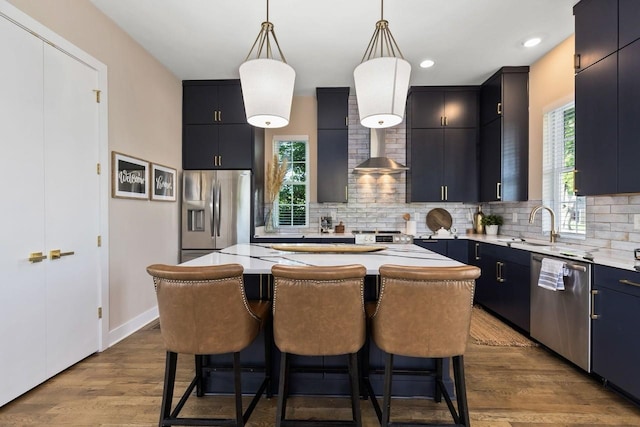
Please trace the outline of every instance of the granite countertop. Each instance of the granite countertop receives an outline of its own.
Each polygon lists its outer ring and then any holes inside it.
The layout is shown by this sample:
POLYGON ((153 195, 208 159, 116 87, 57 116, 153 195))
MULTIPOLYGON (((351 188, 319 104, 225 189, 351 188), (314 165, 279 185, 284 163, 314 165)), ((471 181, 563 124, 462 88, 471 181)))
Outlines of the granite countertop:
POLYGON ((322 253, 299 253, 272 249, 270 244, 254 244, 238 244, 181 264, 187 266, 202 266, 229 263, 238 263, 244 266, 245 274, 270 274, 272 266, 276 264, 306 266, 328 266, 354 264, 361 264, 365 266, 368 275, 377 275, 379 267, 384 264, 393 264, 411 266, 459 266, 464 264, 413 244, 396 244, 388 245, 386 249, 375 252, 352 254, 322 253))

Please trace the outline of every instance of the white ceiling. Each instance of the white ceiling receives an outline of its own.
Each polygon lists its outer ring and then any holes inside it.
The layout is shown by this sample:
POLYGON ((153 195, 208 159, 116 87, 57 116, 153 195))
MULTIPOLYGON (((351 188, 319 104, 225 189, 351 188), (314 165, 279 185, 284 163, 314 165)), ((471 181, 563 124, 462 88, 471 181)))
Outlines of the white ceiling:
MULTIPOLYGON (((412 65, 411 85, 478 85, 502 66, 530 65, 574 32, 572 7, 579 0, 387 0, 384 5, 384 17, 404 56, 412 65), (542 43, 532 48, 522 47, 522 41, 533 36, 542 37, 542 43), (421 69, 418 64, 427 57, 436 60, 435 68, 421 69)), ((220 79, 239 78, 238 67, 245 59, 266 17, 266 0, 90 0, 180 79, 220 79)), ((312 95, 316 87, 337 86, 353 86, 353 70, 360 62, 380 15, 380 1, 374 0, 270 0, 269 17, 287 61, 296 71, 295 94, 312 95)))

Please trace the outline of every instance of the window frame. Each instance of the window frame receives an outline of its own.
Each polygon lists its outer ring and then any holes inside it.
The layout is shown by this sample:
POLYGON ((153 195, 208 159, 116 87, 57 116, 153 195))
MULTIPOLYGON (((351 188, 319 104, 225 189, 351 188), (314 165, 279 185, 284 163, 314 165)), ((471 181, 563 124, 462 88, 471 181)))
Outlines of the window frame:
MULTIPOLYGON (((274 154, 278 154, 278 158, 280 162, 279 150, 280 144, 284 142, 303 142, 305 146, 305 182, 297 181, 289 181, 285 178, 280 191, 282 192, 285 186, 289 184, 294 185, 304 185, 305 189, 305 204, 304 202, 305 215, 304 224, 290 225, 282 225, 280 222, 280 193, 277 197, 273 207, 274 211, 274 215, 278 218, 278 228, 294 229, 309 228, 309 222, 310 190, 310 163, 309 152, 310 144, 308 135, 274 135, 272 139, 272 149, 274 154)), ((302 206, 299 204, 293 204, 290 206, 302 206)), ((288 164, 288 169, 292 167, 291 163, 288 164)))
MULTIPOLYGON (((586 197, 578 196, 572 191, 567 191, 565 174, 572 174, 571 179, 575 180, 575 155, 576 144, 575 137, 575 100, 572 96, 563 99, 543 110, 542 155, 542 201, 544 205, 551 207, 556 214, 556 231, 563 237, 573 239, 586 239, 586 197), (569 141, 565 128, 566 120, 565 115, 568 110, 573 110, 573 161, 573 165, 566 165, 567 152, 565 144, 569 141), (558 120, 562 120, 562 126, 554 125, 558 120), (553 115, 563 115, 560 117, 553 117, 553 115), (569 207, 570 203, 574 207, 569 207)), ((545 234, 549 233, 551 226, 550 216, 543 216, 542 227, 545 234)), ((575 181, 573 181, 573 186, 575 189, 575 181)))

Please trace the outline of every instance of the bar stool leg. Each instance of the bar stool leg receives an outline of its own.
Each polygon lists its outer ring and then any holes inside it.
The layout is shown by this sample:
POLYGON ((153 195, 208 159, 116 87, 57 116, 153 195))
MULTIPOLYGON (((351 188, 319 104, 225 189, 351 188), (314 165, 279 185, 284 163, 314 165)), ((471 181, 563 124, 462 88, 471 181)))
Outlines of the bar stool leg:
POLYGON ((279 378, 278 393, 278 397, 276 419, 276 427, 281 427, 282 422, 285 418, 286 410, 286 403, 287 395, 286 397, 287 390, 286 383, 288 376, 288 357, 287 353, 283 352, 281 354, 280 373, 279 378))
POLYGON ((381 423, 381 427, 388 427, 390 418, 391 393, 392 385, 393 356, 391 353, 387 353, 386 357, 385 366, 384 391, 383 406, 383 410, 381 423))
POLYGON ((460 420, 456 420, 456 422, 468 427, 470 426, 470 420, 467 399, 463 355, 453 357, 454 378, 456 391, 456 395, 458 407, 458 413, 460 420))
POLYGON ((166 354, 165 375, 164 379, 163 394, 161 407, 162 409, 159 422, 159 427, 165 426, 164 420, 170 418, 171 414, 171 408, 174 390, 177 360, 177 353, 167 351, 166 354))
POLYGON ((360 383, 360 378, 358 364, 358 353, 351 353, 349 356, 348 367, 351 390, 352 418, 357 427, 362 427, 360 401, 360 393, 359 389, 360 383))
POLYGON ((236 417, 236 425, 240 427, 244 425, 243 416, 242 401, 241 378, 240 352, 234 352, 233 355, 234 382, 235 397, 236 417))
POLYGON ((273 397, 272 384, 272 359, 273 337, 273 323, 270 315, 265 326, 264 334, 265 344, 265 375, 267 379, 266 394, 269 399, 273 397))
POLYGON ((436 369, 436 380, 434 383, 434 401, 438 403, 442 402, 442 393, 441 386, 443 383, 443 360, 444 359, 440 358, 435 359, 436 369))
POLYGON ((203 389, 203 379, 202 375, 203 361, 204 355, 195 355, 195 365, 196 387, 196 396, 201 398, 204 394, 203 389))

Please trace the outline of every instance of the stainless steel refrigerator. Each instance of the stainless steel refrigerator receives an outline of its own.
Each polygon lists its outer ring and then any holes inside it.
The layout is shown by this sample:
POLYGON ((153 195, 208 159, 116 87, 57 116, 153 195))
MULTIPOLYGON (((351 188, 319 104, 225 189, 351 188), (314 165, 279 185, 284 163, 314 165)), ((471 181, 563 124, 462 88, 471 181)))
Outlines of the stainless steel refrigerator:
POLYGON ((204 170, 185 170, 183 176, 181 247, 181 262, 185 262, 213 251, 227 247, 237 243, 248 243, 250 238, 251 214, 251 171, 245 170, 224 170, 220 171, 204 170))

